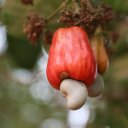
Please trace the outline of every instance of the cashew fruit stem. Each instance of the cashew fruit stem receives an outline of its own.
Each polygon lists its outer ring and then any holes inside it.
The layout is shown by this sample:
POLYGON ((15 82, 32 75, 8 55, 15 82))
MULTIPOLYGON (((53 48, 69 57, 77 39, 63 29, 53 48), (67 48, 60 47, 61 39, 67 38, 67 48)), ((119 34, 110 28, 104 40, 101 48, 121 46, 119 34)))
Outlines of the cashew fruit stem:
POLYGON ((86 101, 88 94, 88 92, 86 86, 81 82, 76 80, 70 79, 66 79, 62 81, 60 85, 60 91, 62 94, 67 100, 67 108, 71 109, 72 110, 76 110, 83 106, 86 101))

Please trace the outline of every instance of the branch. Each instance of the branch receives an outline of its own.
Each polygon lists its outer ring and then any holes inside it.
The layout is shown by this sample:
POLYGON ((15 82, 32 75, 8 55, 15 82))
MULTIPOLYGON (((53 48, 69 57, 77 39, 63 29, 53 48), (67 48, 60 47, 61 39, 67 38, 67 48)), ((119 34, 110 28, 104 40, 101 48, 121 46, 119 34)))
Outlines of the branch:
POLYGON ((89 9, 90 10, 94 10, 94 9, 90 1, 91 0, 85 0, 87 4, 87 6, 89 9))
POLYGON ((79 13, 80 9, 80 8, 76 0, 72 0, 73 8, 74 6, 75 13, 79 13))
POLYGON ((53 18, 65 5, 69 2, 69 0, 65 0, 65 1, 61 3, 61 4, 51 15, 46 18, 46 22, 47 22, 53 18))

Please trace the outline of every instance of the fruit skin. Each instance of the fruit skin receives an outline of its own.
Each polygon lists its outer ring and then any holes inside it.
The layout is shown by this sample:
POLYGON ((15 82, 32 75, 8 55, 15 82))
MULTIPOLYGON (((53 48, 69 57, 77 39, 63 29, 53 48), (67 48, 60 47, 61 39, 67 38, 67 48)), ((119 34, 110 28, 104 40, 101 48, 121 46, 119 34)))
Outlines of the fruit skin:
POLYGON ((97 65, 97 69, 99 74, 103 75, 106 71, 108 68, 109 64, 109 60, 104 44, 104 37, 101 35, 94 35, 91 39, 91 44, 95 59, 96 59, 97 65))
POLYGON ((96 63, 94 57, 93 52, 89 43, 88 37, 86 33, 82 28, 78 27, 74 26, 76 27, 62 28, 60 28, 54 33, 51 46, 50 48, 48 62, 46 71, 48 80, 53 87, 59 90, 60 88, 60 83, 61 83, 63 79, 69 78, 81 81, 87 86, 89 86, 92 84, 96 77, 97 73, 96 67, 96 63))

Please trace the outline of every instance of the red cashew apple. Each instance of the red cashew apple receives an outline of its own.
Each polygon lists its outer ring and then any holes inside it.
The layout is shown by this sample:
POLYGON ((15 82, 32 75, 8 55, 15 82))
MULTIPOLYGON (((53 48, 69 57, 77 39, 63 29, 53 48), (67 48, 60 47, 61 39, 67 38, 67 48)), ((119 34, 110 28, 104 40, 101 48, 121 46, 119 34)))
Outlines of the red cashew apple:
POLYGON ((77 109, 81 107, 85 102, 88 94, 87 93, 87 87, 91 86, 93 83, 97 75, 96 64, 93 54, 93 52, 89 43, 88 37, 86 33, 82 28, 78 27, 74 27, 64 28, 60 28, 54 33, 51 46, 50 48, 48 62, 46 71, 48 80, 53 87, 61 91, 63 95, 67 98, 67 107, 70 109, 77 109))

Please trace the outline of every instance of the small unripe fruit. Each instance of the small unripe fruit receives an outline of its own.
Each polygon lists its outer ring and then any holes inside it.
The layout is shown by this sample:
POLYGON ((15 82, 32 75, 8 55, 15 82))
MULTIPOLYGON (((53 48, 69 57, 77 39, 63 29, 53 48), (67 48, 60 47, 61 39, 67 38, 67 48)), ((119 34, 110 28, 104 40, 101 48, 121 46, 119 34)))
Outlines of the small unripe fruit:
POLYGON ((105 73, 109 65, 109 60, 104 44, 104 39, 102 35, 94 35, 91 39, 91 44, 94 55, 97 63, 97 67, 98 73, 100 73, 102 75, 105 73))

